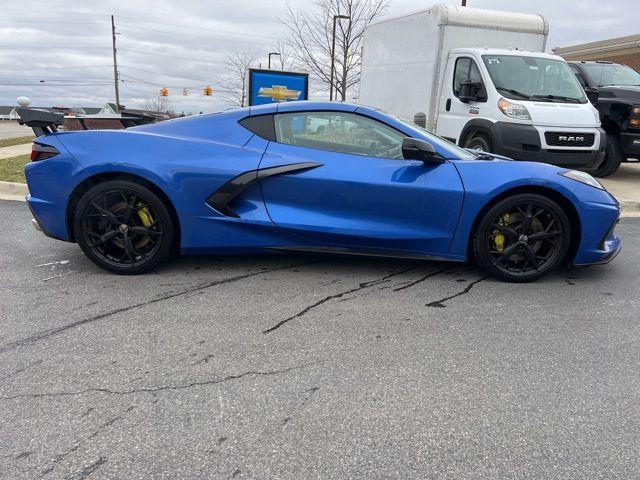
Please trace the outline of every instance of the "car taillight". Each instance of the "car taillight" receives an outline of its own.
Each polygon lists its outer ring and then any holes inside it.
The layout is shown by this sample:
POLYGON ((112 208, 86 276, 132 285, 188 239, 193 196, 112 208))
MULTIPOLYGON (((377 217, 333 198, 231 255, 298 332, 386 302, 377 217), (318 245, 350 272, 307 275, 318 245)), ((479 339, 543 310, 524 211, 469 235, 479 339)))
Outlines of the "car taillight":
POLYGON ((50 158, 55 156, 60 153, 56 148, 51 146, 37 143, 33 143, 32 150, 30 158, 31 161, 38 161, 50 158))

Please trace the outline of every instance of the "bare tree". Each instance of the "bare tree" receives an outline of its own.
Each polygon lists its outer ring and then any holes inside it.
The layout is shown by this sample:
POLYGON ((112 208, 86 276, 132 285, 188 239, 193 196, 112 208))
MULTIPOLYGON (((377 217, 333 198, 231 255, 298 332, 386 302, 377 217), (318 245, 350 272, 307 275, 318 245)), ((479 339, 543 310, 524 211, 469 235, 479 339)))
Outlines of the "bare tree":
POLYGON ((361 51, 365 28, 371 23, 382 16, 388 7, 388 0, 317 0, 313 12, 294 11, 289 4, 287 17, 280 21, 289 29, 290 37, 288 42, 298 62, 316 76, 325 85, 330 85, 330 75, 332 40, 333 20, 334 15, 348 15, 351 20, 338 20, 336 37, 334 87, 341 99, 345 100, 349 89, 358 83, 361 69, 361 51))
POLYGON ((225 57, 225 64, 228 75, 221 83, 222 87, 220 90, 231 104, 242 107, 247 105, 247 96, 248 70, 256 65, 258 56, 255 52, 249 51, 237 51, 230 54, 225 57))
POLYGON ((166 113, 173 116, 175 113, 174 109, 169 100, 168 97, 162 96, 157 92, 151 97, 150 97, 144 101, 142 106, 144 110, 166 113))
POLYGON ((291 47, 288 41, 282 40, 277 40, 272 46, 270 50, 272 52, 276 52, 280 54, 279 56, 274 56, 272 62, 272 68, 287 71, 296 70, 298 62, 291 50, 291 47))

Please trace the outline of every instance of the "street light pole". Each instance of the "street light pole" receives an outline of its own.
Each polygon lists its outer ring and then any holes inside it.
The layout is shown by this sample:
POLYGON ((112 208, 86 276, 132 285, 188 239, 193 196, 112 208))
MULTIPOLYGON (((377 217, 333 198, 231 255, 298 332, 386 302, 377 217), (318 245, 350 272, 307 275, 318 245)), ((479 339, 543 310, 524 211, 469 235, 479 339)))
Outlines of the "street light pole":
POLYGON ((350 17, 343 15, 333 15, 333 27, 332 44, 331 55, 330 78, 330 100, 331 102, 333 99, 334 71, 335 71, 335 55, 336 33, 336 25, 338 19, 350 19, 350 17))
POLYGON ((281 54, 277 52, 270 52, 268 55, 268 68, 270 71, 271 67, 271 56, 273 55, 280 56, 281 54))

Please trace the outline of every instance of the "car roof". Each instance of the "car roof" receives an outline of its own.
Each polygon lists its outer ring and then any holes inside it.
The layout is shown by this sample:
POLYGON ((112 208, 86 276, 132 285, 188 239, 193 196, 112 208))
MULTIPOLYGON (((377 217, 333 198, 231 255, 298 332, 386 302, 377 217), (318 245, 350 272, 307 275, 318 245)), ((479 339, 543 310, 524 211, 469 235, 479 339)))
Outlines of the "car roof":
POLYGON ((256 106, 252 106, 250 109, 250 116, 275 113, 316 110, 331 111, 341 111, 354 112, 359 106, 351 103, 343 102, 315 101, 290 101, 292 102, 273 103, 256 106))

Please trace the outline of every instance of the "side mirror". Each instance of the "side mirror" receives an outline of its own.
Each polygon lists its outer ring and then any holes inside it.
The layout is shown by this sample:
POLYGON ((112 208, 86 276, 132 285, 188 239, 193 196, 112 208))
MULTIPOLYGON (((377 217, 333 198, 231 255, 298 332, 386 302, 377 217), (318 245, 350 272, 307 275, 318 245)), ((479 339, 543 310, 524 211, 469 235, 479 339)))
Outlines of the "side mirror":
POLYGON ((429 143, 422 140, 409 137, 405 137, 402 144, 402 150, 403 158, 407 160, 418 160, 424 163, 441 163, 441 160, 436 156, 436 152, 433 146, 429 143))
POLYGON ((584 87, 585 92, 590 102, 595 106, 598 102, 599 98, 599 89, 594 87, 584 87))
POLYGON ((480 97, 480 92, 482 91, 483 85, 481 82, 473 82, 469 80, 461 83, 461 89, 459 97, 459 100, 464 103, 468 103, 472 101, 478 101, 480 97))

